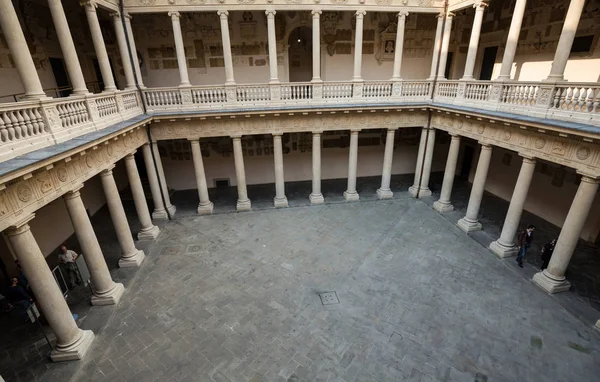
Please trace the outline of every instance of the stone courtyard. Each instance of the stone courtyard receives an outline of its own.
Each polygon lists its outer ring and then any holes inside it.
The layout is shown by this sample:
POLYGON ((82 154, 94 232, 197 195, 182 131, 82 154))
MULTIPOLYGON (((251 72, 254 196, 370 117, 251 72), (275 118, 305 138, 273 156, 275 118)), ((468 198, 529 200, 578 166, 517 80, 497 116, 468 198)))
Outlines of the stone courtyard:
POLYGON ((73 380, 80 381, 347 381, 575 381, 594 380, 600 374, 600 338, 529 281, 523 279, 422 202, 401 194, 395 200, 198 217, 180 218, 168 224, 123 299, 73 380), (323 305, 319 293, 335 292, 340 303, 323 305))

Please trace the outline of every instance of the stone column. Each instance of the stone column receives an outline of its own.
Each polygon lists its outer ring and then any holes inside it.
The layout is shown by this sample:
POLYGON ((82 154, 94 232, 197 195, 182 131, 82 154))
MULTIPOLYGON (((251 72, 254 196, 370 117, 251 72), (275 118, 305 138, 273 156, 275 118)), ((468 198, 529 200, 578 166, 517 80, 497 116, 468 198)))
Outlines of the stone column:
POLYGON ((142 77, 139 61, 137 54, 137 49, 135 43, 135 39, 132 31, 131 18, 132 18, 129 14, 125 14, 125 22, 126 30, 129 40, 129 42, 132 52, 134 64, 134 69, 136 76, 138 86, 143 89, 145 88, 142 77))
POLYGON ((189 79, 184 44, 181 30, 180 17, 180 13, 176 11, 171 11, 167 13, 171 18, 177 59, 180 78, 180 87, 190 87, 191 85, 189 79))
POLYGON ((273 133, 274 149, 273 147, 274 161, 275 182, 276 190, 276 195, 274 199, 274 203, 275 207, 288 207, 288 201, 285 192, 284 169, 283 159, 282 142, 282 133, 273 133))
POLYGON ((504 52, 502 63, 498 80, 510 80, 512 66, 516 52, 522 22, 525 10, 526 2, 528 0, 516 0, 515 8, 514 9, 504 52))
POLYGON ((449 46, 451 35, 452 19, 453 21, 454 13, 448 12, 444 26, 441 50, 439 61, 438 72, 438 79, 445 79, 445 72, 447 61, 449 46))
POLYGON ((57 338, 56 348, 51 353, 51 360, 56 362, 82 359, 92 343, 94 336, 92 331, 79 329, 65 300, 30 229, 28 222, 35 216, 33 214, 26 217, 18 223, 6 230, 7 237, 16 256, 19 261, 35 295, 46 320, 57 338))
POLYGON ((320 57, 321 53, 320 46, 320 16, 322 11, 318 10, 314 10, 311 12, 312 16, 312 63, 313 73, 312 82, 321 82, 320 65, 320 57))
POLYGON ((469 44, 464 73, 462 79, 465 80, 472 80, 477 53, 480 36, 481 29, 485 7, 487 7, 487 3, 481 1, 474 3, 475 13, 469 44))
POLYGON ((270 79, 269 83, 279 83, 278 75, 277 56, 276 41, 275 22, 275 18, 276 10, 266 10, 265 13, 267 17, 268 41, 269 61, 270 79))
POLYGON ((135 82, 128 49, 122 21, 120 13, 115 12, 110 14, 113 19, 115 32, 115 33, 122 63, 125 76, 126 83, 125 90, 135 89, 135 82))
POLYGON ((85 8, 86 15, 88 22, 93 43, 100 69, 104 86, 104 91, 115 91, 116 89, 115 83, 102 33, 96 12, 97 4, 93 1, 85 1, 83 4, 85 8))
POLYGON ((570 288, 570 284, 565 277, 565 273, 578 241, 590 211, 599 186, 599 180, 584 175, 582 179, 563 225, 553 253, 547 269, 534 275, 533 282, 549 293, 554 293, 566 291, 570 288))
POLYGON ((516 255, 519 249, 515 246, 514 239, 517 231, 530 185, 534 174, 536 161, 532 158, 524 156, 517 181, 513 192, 508 210, 505 219, 500 238, 490 244, 489 248, 493 253, 502 258, 516 255))
POLYGON ((50 11, 63 56, 65 64, 73 90, 71 91, 76 95, 85 94, 89 93, 87 88, 73 41, 61 0, 48 0, 50 11))
POLYGON ((434 43, 432 61, 430 73, 428 80, 433 80, 436 75, 437 65, 439 56, 440 42, 442 38, 442 26, 444 18, 444 13, 437 14, 437 23, 434 43))
POLYGON ((169 218, 161 196, 161 190, 153 160, 151 148, 149 143, 147 143, 142 146, 143 152, 144 160, 154 206, 154 210, 152 214, 152 219, 166 220, 169 218))
POLYGON ((428 187, 435 143, 435 129, 431 128, 423 127, 421 135, 415 173, 414 184, 408 189, 409 193, 415 197, 428 197, 432 195, 431 191, 428 187))
POLYGON ((312 192, 309 197, 311 204, 320 204, 324 203, 324 198, 321 192, 321 132, 313 132, 312 135, 312 192))
POLYGON ((399 12, 397 16, 398 18, 397 31, 395 48, 394 55, 394 60, 392 80, 400 80, 401 78, 402 55, 403 51, 404 34, 406 17, 409 15, 408 11, 404 10, 399 12))
POLYGON ((450 199, 454 181, 460 146, 460 136, 455 134, 451 134, 451 141, 446 164, 440 198, 433 205, 434 209, 439 212, 447 212, 455 210, 450 199))
POLYGON ((579 21, 586 1, 584 0, 570 0, 570 4, 568 9, 563 27, 557 46, 549 77, 546 79, 549 81, 564 81, 564 73, 569 56, 576 33, 579 21))
POLYGON ((366 15, 366 11, 357 11, 356 14, 355 44, 354 59, 354 70, 353 81, 362 81, 362 77, 361 73, 362 67, 362 54, 363 32, 363 26, 364 16, 366 15))
POLYGON ((162 192, 162 196, 166 205, 165 207, 168 211, 171 217, 175 216, 176 211, 176 207, 171 202, 165 175, 160 155, 156 140, 152 144, 152 149, 154 154, 154 158, 156 162, 156 167, 158 171, 158 179, 162 192))
POLYGON ((197 187, 199 196, 199 204, 197 208, 198 214, 211 214, 213 211, 213 203, 210 201, 208 191, 203 162, 200 144, 198 139, 192 139, 190 141, 197 187))
POLYGON ((231 45, 228 24, 228 11, 219 11, 216 13, 220 16, 220 21, 222 41, 224 61, 225 68, 226 80, 225 85, 231 85, 235 84, 232 58, 231 45))
POLYGON ((142 241, 147 240, 154 240, 160 234, 160 229, 152 223, 146 199, 134 156, 135 151, 127 155, 124 159, 129 182, 138 218, 141 226, 141 230, 137 235, 138 240, 142 241))
POLYGON ((488 144, 480 142, 481 146, 481 151, 478 162, 475 177, 473 182, 467 209, 466 216, 458 221, 457 224, 459 228, 466 232, 470 232, 482 229, 481 224, 477 218, 485 188, 485 184, 489 168, 492 152, 492 146, 488 144))
POLYGON ((360 130, 351 130, 350 135, 349 161, 348 170, 348 174, 347 189, 344 193, 344 199, 347 201, 355 201, 359 200, 359 195, 356 189, 357 166, 358 150, 358 135, 360 130))
POLYGON ((247 191, 245 171, 243 155, 241 141, 241 136, 232 136, 234 157, 236 176, 238 195, 238 199, 236 207, 237 211, 246 211, 251 209, 251 202, 247 195, 247 191))
POLYGON ((0 27, 4 35, 18 73, 24 88, 26 99, 35 99, 46 98, 36 69, 19 21, 11 0, 0 0, 0 27))
POLYGON ((144 252, 136 248, 121 200, 118 189, 115 182, 112 171, 114 164, 111 168, 104 170, 100 173, 101 180, 108 207, 111 217, 122 252, 121 258, 119 260, 119 267, 123 268, 128 267, 139 267, 145 257, 144 252))
POLYGON ((123 284, 114 282, 111 276, 93 228, 87 213, 79 191, 84 185, 80 185, 74 190, 67 193, 63 196, 73 227, 91 276, 93 295, 91 298, 92 305, 110 305, 117 304, 122 296, 124 291, 123 284))
POLYGON ((381 187, 376 191, 379 199, 389 199, 393 198, 393 193, 390 188, 394 146, 395 129, 388 129, 387 131, 385 147, 384 154, 383 167, 382 174, 381 187))

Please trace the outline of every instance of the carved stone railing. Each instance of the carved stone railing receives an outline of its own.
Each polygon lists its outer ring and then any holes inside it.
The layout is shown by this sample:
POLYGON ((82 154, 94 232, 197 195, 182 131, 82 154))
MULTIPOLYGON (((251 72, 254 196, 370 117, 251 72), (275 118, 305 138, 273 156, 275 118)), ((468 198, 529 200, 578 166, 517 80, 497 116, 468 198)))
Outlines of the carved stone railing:
POLYGON ((499 111, 516 114, 521 114, 534 117, 590 124, 596 126, 600 126, 600 83, 574 83, 530 82, 512 81, 508 82, 494 81, 450 81, 445 80, 437 82, 433 102, 438 103, 458 105, 468 107, 474 107, 486 110, 499 111))
POLYGON ((53 145, 95 130, 99 130, 115 123, 129 119, 143 113, 141 100, 137 91, 118 91, 109 93, 93 94, 82 96, 72 96, 64 98, 1 104, 0 109, 0 162, 45 147, 53 145))

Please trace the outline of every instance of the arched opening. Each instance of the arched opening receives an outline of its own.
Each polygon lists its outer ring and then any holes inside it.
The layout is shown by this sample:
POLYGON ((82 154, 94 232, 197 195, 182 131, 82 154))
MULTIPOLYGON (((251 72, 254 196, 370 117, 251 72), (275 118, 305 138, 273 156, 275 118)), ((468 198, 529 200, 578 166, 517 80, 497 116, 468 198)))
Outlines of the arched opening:
POLYGON ((289 69, 289 82, 306 82, 311 81, 312 77, 312 30, 307 27, 303 26, 297 28, 292 31, 288 39, 289 69))

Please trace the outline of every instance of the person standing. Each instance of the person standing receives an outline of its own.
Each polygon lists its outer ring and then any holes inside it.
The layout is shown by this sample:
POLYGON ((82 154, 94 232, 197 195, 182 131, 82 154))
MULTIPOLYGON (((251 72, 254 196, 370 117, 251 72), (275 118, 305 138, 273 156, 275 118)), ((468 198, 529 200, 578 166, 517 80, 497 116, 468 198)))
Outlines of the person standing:
POLYGON ((6 289, 7 296, 6 296, 13 306, 18 308, 17 312, 21 318, 25 321, 28 319, 27 310, 32 303, 33 303, 33 299, 27 294, 23 288, 19 286, 18 279, 13 277, 11 280, 11 285, 6 289))
POLYGON ((519 267, 523 268, 523 259, 527 251, 531 244, 533 237, 533 233, 535 229, 535 225, 529 225, 526 230, 522 231, 519 235, 518 242, 518 247, 519 251, 516 260, 519 266, 519 267))
POLYGON ((541 271, 547 268, 552 255, 554 250, 557 239, 553 239, 551 242, 546 244, 542 249, 542 255, 541 255, 543 263, 541 267, 541 271))
POLYGON ((68 275, 69 289, 74 289, 75 284, 79 285, 81 284, 81 280, 77 266, 75 262, 78 256, 76 252, 69 250, 64 245, 60 247, 60 252, 58 258, 59 263, 64 264, 66 268, 68 275))

